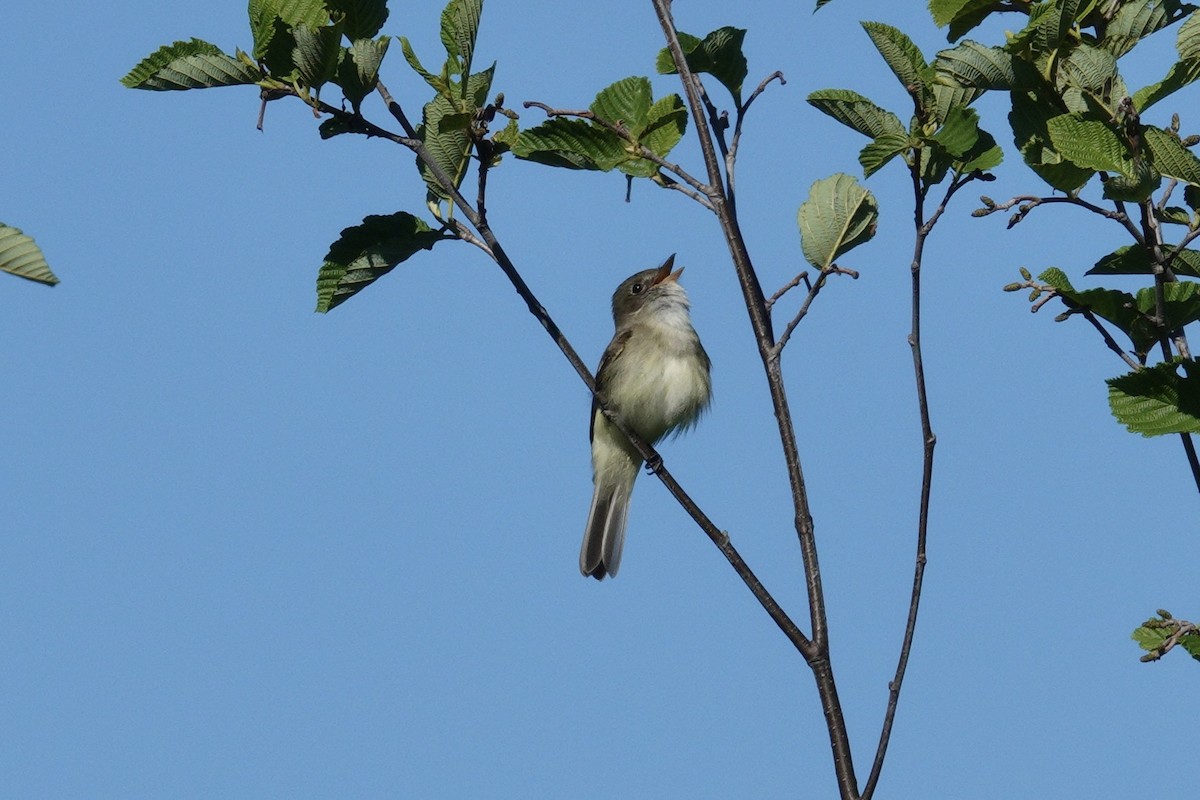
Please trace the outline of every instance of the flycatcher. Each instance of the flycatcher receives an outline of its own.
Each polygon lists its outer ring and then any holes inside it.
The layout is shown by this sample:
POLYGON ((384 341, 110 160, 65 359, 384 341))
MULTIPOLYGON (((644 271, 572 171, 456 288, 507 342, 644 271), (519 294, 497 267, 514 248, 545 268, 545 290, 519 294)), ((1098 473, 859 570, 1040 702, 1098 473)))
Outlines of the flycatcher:
MULTIPOLYGON (((642 271, 625 280, 617 289, 611 302, 616 333, 604 352, 596 376, 597 386, 618 416, 647 443, 654 444, 670 433, 676 434, 694 425, 711 399, 710 360, 692 326, 687 295, 678 280, 684 269, 673 272, 674 254, 659 268, 642 271)), ((581 574, 599 579, 618 574, 631 493, 643 459, 621 431, 601 411, 597 403, 592 404, 591 435, 594 491, 580 554, 581 574)))

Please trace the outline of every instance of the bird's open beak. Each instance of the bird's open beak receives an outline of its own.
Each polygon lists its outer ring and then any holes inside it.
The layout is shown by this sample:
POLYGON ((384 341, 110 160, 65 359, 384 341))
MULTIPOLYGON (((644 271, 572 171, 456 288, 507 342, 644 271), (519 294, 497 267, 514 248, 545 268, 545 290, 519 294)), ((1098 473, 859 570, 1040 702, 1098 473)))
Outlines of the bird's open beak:
POLYGON ((658 270, 654 277, 653 284, 656 285, 669 281, 677 282, 682 274, 684 268, 683 267, 673 272, 671 270, 675 258, 675 254, 671 254, 658 270))

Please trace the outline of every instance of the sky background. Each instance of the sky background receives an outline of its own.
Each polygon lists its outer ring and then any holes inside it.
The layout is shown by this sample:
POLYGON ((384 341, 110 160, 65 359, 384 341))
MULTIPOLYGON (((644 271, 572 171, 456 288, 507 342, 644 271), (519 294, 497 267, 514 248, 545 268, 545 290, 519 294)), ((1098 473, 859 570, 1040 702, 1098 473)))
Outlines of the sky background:
MULTIPOLYGON (((316 274, 330 241, 369 214, 424 210, 411 154, 383 141, 318 139, 315 119, 298 101, 272 103, 260 134, 253 87, 164 94, 125 90, 117 80, 157 46, 196 35, 228 50, 251 47, 243 2, 180 4, 124 1, 107 4, 12 4, 1 32, 3 221, 34 235, 63 283, 54 290, 0 275, 4 413, 0 425, 0 785, 8 798, 371 797, 831 797, 835 791, 827 737, 809 671, 718 553, 654 479, 639 478, 620 578, 599 583, 579 577, 576 557, 591 491, 587 391, 494 265, 467 244, 441 243, 325 316, 313 313, 316 274)), ((1132 797, 1149 787, 1175 798, 1194 790, 1196 665, 1180 654, 1145 666, 1129 632, 1158 607, 1196 618, 1197 498, 1178 440, 1133 437, 1110 419, 1103 380, 1124 370, 1087 324, 1030 314, 1024 297, 999 291, 1023 267, 1061 266, 1074 278, 1122 242, 1120 231, 1063 206, 1040 210, 1009 232, 1002 216, 971 219, 981 189, 996 199, 1043 190, 1004 135, 1004 98, 979 106, 1007 156, 996 183, 963 191, 927 246, 925 355, 938 445, 924 605, 879 798, 1132 797)), ((789 345, 784 365, 815 517, 837 676, 861 781, 868 774, 908 607, 917 512, 921 439, 907 341, 912 218, 905 172, 894 164, 867 182, 883 206, 878 237, 842 261, 862 278, 832 280, 789 345)), ((621 176, 563 171, 507 160, 489 181, 491 221, 507 251, 578 350, 594 364, 611 334, 609 295, 621 280, 677 251, 698 329, 714 362, 715 405, 698 430, 661 448, 667 464, 798 622, 808 622, 800 561, 774 419, 731 265, 714 218, 679 194, 639 182, 628 205, 621 176)), ((786 74, 750 111, 738 174, 742 227, 768 293, 804 268, 794 216, 813 181, 842 170, 858 176, 860 138, 803 102, 815 88, 852 88, 906 116, 907 99, 857 23, 868 18, 900 25, 930 55, 947 45, 919 3, 868 2, 727 4, 679 2, 678 27, 698 35, 725 24, 745 27, 751 86, 777 68, 786 74)), ((629 74, 650 74, 662 39, 649 3, 491 2, 485 8, 477 59, 499 61, 494 87, 509 99, 584 108, 599 89, 629 74)), ((438 3, 395 4, 384 33, 408 36, 427 65, 439 62, 438 3)), ((393 47, 382 77, 414 117, 428 93, 393 47)), ((1174 55, 1172 31, 1152 42, 1159 56, 1124 67, 1131 88, 1159 78, 1174 55)), ((1148 115, 1158 125, 1197 102, 1194 88, 1148 115)), ((702 172, 691 131, 672 158, 702 172)), ((656 94, 679 90, 674 78, 653 76, 656 94)), ((801 298, 791 294, 777 309, 786 321, 801 298)), ((388 123, 377 101, 366 102, 368 117, 388 123)), ((997 42, 1001 26, 973 36, 997 42)))

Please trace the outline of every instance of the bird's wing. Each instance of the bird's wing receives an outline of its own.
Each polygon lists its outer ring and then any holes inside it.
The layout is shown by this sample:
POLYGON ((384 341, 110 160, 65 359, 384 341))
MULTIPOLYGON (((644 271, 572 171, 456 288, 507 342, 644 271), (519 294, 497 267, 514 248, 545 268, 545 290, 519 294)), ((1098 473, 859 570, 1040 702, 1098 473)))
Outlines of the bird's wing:
MULTIPOLYGON (((603 393, 607 394, 608 369, 623 351, 633 332, 631 327, 615 335, 607 347, 602 357, 596 373, 597 388, 603 393)), ((594 438, 595 418, 600 406, 593 397, 589 434, 589 442, 594 438)))

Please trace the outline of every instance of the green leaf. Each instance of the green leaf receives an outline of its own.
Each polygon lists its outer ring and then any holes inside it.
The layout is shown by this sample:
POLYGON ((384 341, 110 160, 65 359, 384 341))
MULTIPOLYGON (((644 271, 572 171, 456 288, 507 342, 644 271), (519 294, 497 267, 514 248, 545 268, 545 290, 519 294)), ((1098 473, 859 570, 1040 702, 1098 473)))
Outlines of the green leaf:
POLYGON ((319 90, 321 86, 336 75, 338 62, 341 50, 340 43, 342 35, 340 23, 330 26, 313 29, 302 23, 292 28, 296 44, 292 59, 304 85, 319 90))
MULTIPOLYGON (((741 107, 741 97, 744 81, 748 73, 748 65, 742 47, 746 30, 727 26, 710 32, 702 39, 683 33, 679 34, 680 43, 689 69, 694 73, 707 73, 713 75, 731 94, 736 106, 741 107)), ((669 49, 663 48, 656 57, 656 69, 661 74, 676 74, 676 68, 669 49)))
POLYGON ((1080 291, 1073 289, 1065 274, 1057 268, 1050 268, 1038 276, 1040 280, 1055 288, 1065 305, 1072 309, 1086 309, 1110 322, 1129 336, 1135 352, 1140 356, 1145 356, 1156 341, 1158 335, 1153 325, 1141 312, 1133 295, 1116 290, 1102 288, 1080 291))
POLYGON ((447 76, 434 75, 424 68, 415 53, 408 39, 402 36, 400 40, 402 53, 412 69, 426 81, 438 94, 449 96, 453 94, 451 85, 447 76))
POLYGON ((857 183, 852 176, 840 173, 815 182, 811 187, 808 198, 799 208, 798 222, 802 239, 802 250, 805 257, 814 267, 824 270, 834 265, 838 257, 873 237, 878 222, 878 205, 871 192, 857 183))
POLYGON ((958 169, 960 173, 967 174, 978 171, 982 172, 993 169, 1003 161, 1003 150, 997 144, 991 134, 981 130, 975 145, 966 153, 960 157, 958 169))
POLYGON ((965 87, 983 90, 1011 90, 1016 84, 1012 55, 999 47, 990 47, 967 39, 958 46, 938 52, 933 63, 938 83, 950 82, 965 87))
MULTIPOLYGON (((1153 270, 1150 258, 1142 246, 1124 246, 1098 260, 1093 268, 1087 271, 1086 275, 1107 275, 1152 274, 1153 270)), ((1172 260, 1170 266, 1176 275, 1200 277, 1200 251, 1184 249, 1172 260)), ((1176 250, 1170 246, 1163 246, 1164 253, 1169 254, 1176 250)))
POLYGON ((1167 362, 1108 380, 1110 408, 1115 418, 1130 431, 1147 437, 1178 433, 1200 433, 1200 366, 1191 361, 1167 362), (1183 376, 1177 371, 1181 368, 1185 370, 1183 376))
POLYGON ((344 95, 357 112, 363 99, 374 90, 378 80, 379 67, 391 41, 385 36, 377 40, 369 39, 356 39, 349 48, 341 48, 336 81, 343 91, 344 95))
MULTIPOLYGON (((274 40, 279 33, 288 31, 296 25, 303 24, 312 29, 323 27, 330 22, 329 12, 324 0, 250 0, 248 6, 249 19, 255 44, 253 52, 254 59, 270 61, 268 54, 274 50, 274 40)), ((286 36, 289 40, 284 45, 284 53, 290 53, 294 45, 286 36)), ((271 65, 271 71, 281 74, 291 70, 277 70, 271 65)))
POLYGON ((324 313, 336 307, 420 250, 427 250, 446 236, 440 232, 434 231, 422 220, 404 211, 389 215, 366 217, 361 225, 344 229, 339 239, 332 244, 319 274, 317 284, 317 311, 324 313))
POLYGON ((880 135, 865 146, 860 152, 859 161, 863 168, 865 178, 869 178, 895 157, 905 152, 912 145, 908 135, 892 133, 886 133, 880 135))
POLYGON ((1094 171, 1082 168, 1066 160, 1053 147, 1047 125, 1049 120, 1062 114, 1056 95, 1044 90, 1016 90, 1011 93, 1012 110, 1009 115, 1009 121, 1014 134, 1014 140, 1027 165, 1054 188, 1069 193, 1077 191, 1092 177, 1094 171))
POLYGON ((937 27, 943 27, 972 14, 983 8, 995 5, 991 0, 929 0, 929 10, 934 22, 937 27))
POLYGON ((896 115, 879 107, 867 98, 853 91, 837 89, 827 89, 813 92, 806 98, 809 104, 843 124, 873 139, 885 134, 906 136, 905 126, 896 115))
POLYGON ((325 5, 332 11, 343 14, 343 26, 346 37, 353 42, 366 39, 373 39, 381 30, 389 15, 387 0, 325 0, 325 5))
POLYGON ((32 238, 26 235, 19 229, 0 223, 0 270, 28 280, 51 286, 58 284, 59 280, 52 272, 41 250, 32 238))
POLYGON ((1200 78, 1200 11, 1194 11, 1181 26, 1177 35, 1176 47, 1180 57, 1178 61, 1170 67, 1166 77, 1160 81, 1143 88, 1133 95, 1133 102, 1141 113, 1152 105, 1200 78))
POLYGON ((556 167, 609 171, 626 158, 627 154, 622 140, 611 132, 579 119, 568 119, 556 117, 548 120, 534 128, 522 131, 512 152, 519 158, 556 167))
POLYGON ((928 89, 928 84, 933 75, 920 50, 904 32, 890 25, 872 22, 863 22, 863 28, 878 51, 906 91, 919 97, 918 92, 928 89))
POLYGON ((1102 121, 1085 120, 1074 114, 1063 114, 1047 121, 1047 128, 1054 147, 1062 156, 1078 166, 1093 170, 1101 170, 1133 176, 1135 172, 1133 158, 1126 146, 1112 129, 1102 121))
MULTIPOLYGON (((1081 43, 1071 48, 1066 58, 1060 59, 1057 77, 1060 91, 1075 89, 1080 100, 1077 108, 1071 106, 1073 110, 1086 111, 1097 107, 1107 116, 1112 117, 1116 109, 1116 103, 1129 93, 1118 72, 1116 58, 1107 50, 1081 43)), ((1064 92, 1069 98, 1072 93, 1064 92)))
POLYGON ((168 46, 163 46, 143 60, 121 79, 121 83, 129 88, 163 91, 208 88, 223 86, 254 84, 262 77, 259 70, 222 52, 217 46, 194 38, 188 42, 178 41, 168 46))
POLYGON ((1174 14, 1178 12, 1180 4, 1177 0, 1136 0, 1123 3, 1106 26, 1104 36, 1100 44, 1117 58, 1129 52, 1143 39, 1170 24, 1174 14))
POLYGON ((483 0, 450 0, 441 15, 441 38, 450 59, 458 64, 457 74, 466 76, 470 73, 482 9, 483 0))
POLYGON ((1181 26, 1178 32, 1176 46, 1180 59, 1186 61, 1200 58, 1200 9, 1193 12, 1181 26))
POLYGON ((687 111, 679 95, 671 94, 658 100, 649 109, 646 126, 639 137, 641 144, 659 156, 664 157, 677 145, 685 133, 688 119, 687 111))
MULTIPOLYGON (((465 177, 471 151, 470 131, 463 127, 455 125, 454 118, 463 112, 459 103, 447 96, 440 94, 424 106, 422 123, 418 130, 418 135, 435 162, 457 188, 465 177), (446 116, 452 118, 444 127, 442 123, 446 116)), ((489 92, 495 65, 471 76, 466 83, 467 102, 472 104, 470 113, 480 106, 489 92)), ((450 200, 450 194, 441 184, 427 164, 417 158, 418 167, 431 196, 443 200, 450 200)))
POLYGON ((592 113, 611 124, 624 126, 634 138, 638 138, 648 123, 652 97, 650 82, 646 77, 629 77, 616 82, 599 92, 590 107, 592 113))
MULTIPOLYGON (((1164 283, 1162 287, 1164 298, 1163 306, 1164 328, 1168 330, 1175 330, 1200 320, 1200 284, 1193 281, 1175 281, 1164 283)), ((1138 309, 1148 316, 1156 312, 1157 305, 1156 288, 1144 288, 1138 292, 1136 298, 1138 309)))
POLYGON ((979 116, 977 110, 961 107, 956 107, 951 109, 944 124, 932 138, 942 146, 951 156, 960 157, 972 150, 978 142, 981 132, 978 125, 979 116))
POLYGON ((1154 167, 1162 174, 1193 186, 1200 186, 1200 159, 1182 144, 1178 137, 1170 132, 1153 126, 1141 126, 1142 139, 1149 150, 1154 167))

